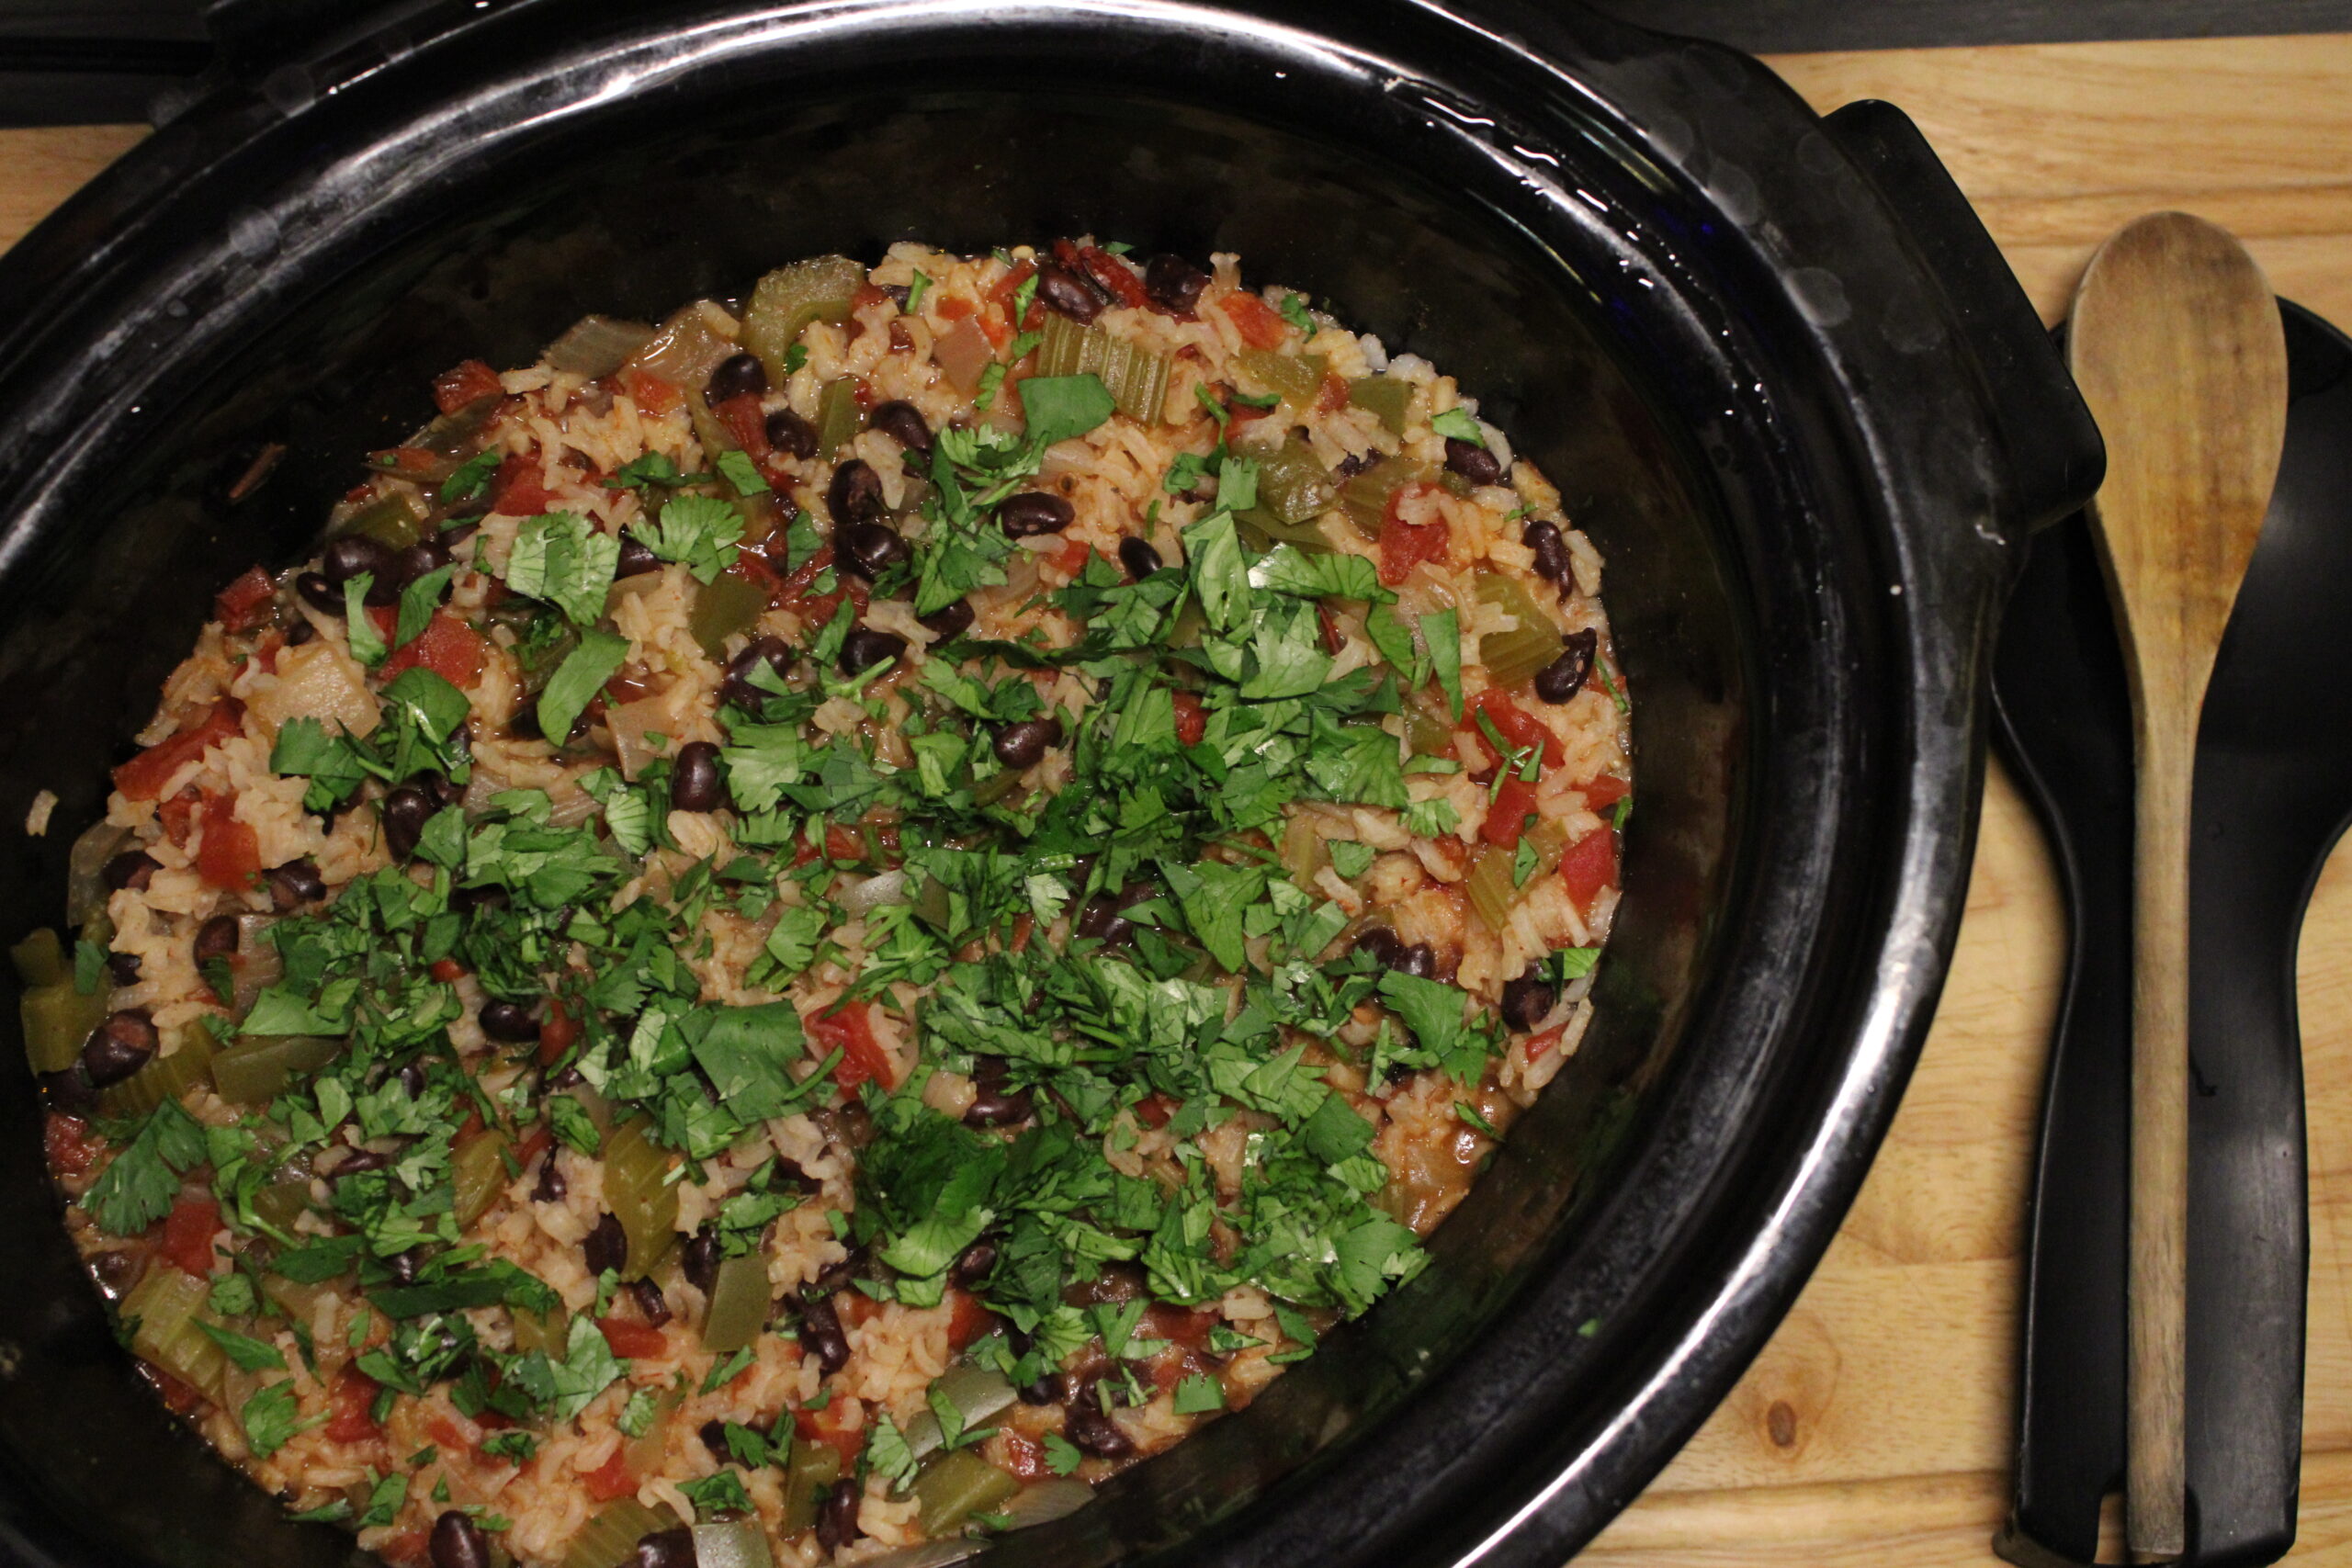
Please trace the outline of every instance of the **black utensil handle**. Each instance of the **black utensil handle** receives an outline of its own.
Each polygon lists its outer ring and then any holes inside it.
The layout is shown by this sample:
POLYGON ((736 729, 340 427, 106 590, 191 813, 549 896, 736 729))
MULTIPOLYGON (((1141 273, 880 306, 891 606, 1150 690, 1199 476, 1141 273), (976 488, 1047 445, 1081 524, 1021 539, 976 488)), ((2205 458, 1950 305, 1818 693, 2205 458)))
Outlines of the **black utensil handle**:
POLYGON ((1977 366, 2012 469, 2008 495, 2013 513, 2002 520, 2013 538, 2058 520, 2097 490, 2105 468, 2104 441, 2026 294, 1966 198, 1912 120, 1891 103, 1864 99, 1828 114, 1824 128, 1871 181, 1905 231, 1936 279, 1977 366))

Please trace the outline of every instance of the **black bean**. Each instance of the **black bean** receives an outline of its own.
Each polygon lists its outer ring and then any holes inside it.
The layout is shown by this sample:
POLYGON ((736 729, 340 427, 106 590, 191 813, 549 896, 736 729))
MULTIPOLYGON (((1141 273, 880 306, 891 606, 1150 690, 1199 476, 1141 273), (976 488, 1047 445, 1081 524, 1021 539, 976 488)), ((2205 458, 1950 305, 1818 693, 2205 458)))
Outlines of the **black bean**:
POLYGON ((1176 316, 1189 316, 1194 310, 1201 293, 1210 280, 1209 273, 1182 257, 1165 253, 1153 256, 1144 268, 1143 282, 1147 296, 1153 306, 1164 313, 1176 316))
POLYGON ((888 434, 910 454, 930 455, 933 442, 933 433, 923 415, 913 404, 903 400, 893 400, 875 407, 869 416, 869 425, 888 434))
MULTIPOLYGON (((446 774, 437 771, 424 771, 412 775, 409 782, 423 790, 436 809, 463 803, 466 792, 465 786, 457 784, 446 774)), ((462 737, 467 733, 461 728, 453 733, 453 739, 462 737)))
POLYGON ((126 987, 137 983, 141 975, 142 964, 139 954, 125 953, 109 953, 107 961, 107 973, 115 985, 126 987))
POLYGON ((422 1061, 412 1060, 400 1067, 393 1076, 400 1084, 412 1101, 422 1099, 426 1084, 426 1076, 422 1061))
POLYGON ((1568 702, 1583 689, 1589 678, 1597 651, 1597 630, 1588 627, 1567 635, 1564 653, 1538 672, 1533 682, 1536 694, 1544 702, 1556 705, 1568 702))
POLYGON ((235 916, 220 915, 209 919, 199 927, 193 944, 193 961, 199 966, 214 959, 234 955, 240 947, 240 927, 235 916))
POLYGON ((697 1568, 692 1531, 684 1526, 648 1533, 639 1539, 629 1568, 697 1568))
POLYGON ((345 1154, 332 1170, 330 1179, 338 1181, 349 1177, 390 1168, 394 1162, 393 1156, 387 1152, 356 1147, 345 1154))
POLYGON ((625 528, 619 535, 619 550, 616 570, 616 578, 628 578, 658 570, 662 563, 650 548, 625 528))
POLYGON ((999 761, 1010 770, 1024 771, 1036 765, 1050 749, 1059 744, 1063 737, 1062 727, 1057 718, 1046 717, 1024 720, 1007 725, 999 730, 992 742, 992 750, 999 761))
POLYGON ((119 1297, 134 1283, 141 1271, 141 1260, 136 1253, 126 1250, 110 1250, 96 1254, 88 1260, 92 1273, 109 1293, 119 1297))
POLYGON ((489 1549, 481 1529, 466 1512, 452 1508, 440 1514, 431 1532, 430 1553, 434 1568, 490 1568, 489 1549))
POLYGON ((1108 946, 1120 946, 1132 939, 1134 926, 1120 914, 1118 901, 1106 893, 1097 895, 1083 906, 1073 929, 1078 936, 1102 941, 1108 946))
POLYGON ((801 1312, 800 1339, 804 1348, 817 1357, 822 1374, 828 1375, 839 1371, 849 1359, 849 1348, 836 1312, 828 1295, 810 1297, 804 1295, 801 1312))
POLYGON ((316 635, 316 627, 308 619, 297 619, 286 633, 286 644, 290 647, 303 646, 313 640, 316 635))
POLYGON ((159 861, 142 852, 129 850, 111 858, 102 869, 102 880, 108 890, 119 891, 127 888, 136 891, 145 891, 156 872, 161 869, 159 861))
POLYGON ((839 667, 844 675, 854 675, 903 654, 907 646, 905 639, 897 635, 861 626, 851 631, 844 638, 839 657, 839 667))
POLYGON ((510 897, 506 889, 492 885, 454 888, 450 895, 450 907, 460 912, 469 912, 481 908, 496 908, 504 907, 510 897))
POLYGON ((1549 520, 1533 519, 1525 524, 1521 542, 1533 554, 1533 569, 1543 578, 1566 586, 1572 571, 1570 558, 1561 529, 1549 520))
POLYGON ((707 1449, 718 1462, 725 1464, 730 1461, 732 1456, 730 1448, 727 1441, 724 1422, 715 1418, 704 1423, 698 1430, 698 1437, 707 1449))
POLYGON ((1034 1092, 1028 1089, 1006 1089, 1007 1063, 1000 1056, 975 1056, 973 1077, 976 1093, 963 1118, 967 1124, 977 1126, 1011 1125, 1028 1120, 1034 1110, 1034 1092))
POLYGON ((780 682, 789 672, 793 651, 780 637, 765 636, 754 639, 727 662, 720 689, 720 701, 755 710, 770 694, 752 684, 751 677, 756 666, 763 660, 780 682))
POLYGON ((394 860, 404 861, 413 856, 425 827, 436 809, 424 791, 412 784, 403 784, 387 795, 379 808, 387 849, 394 860))
POLYGON ((1163 568, 1162 558, 1154 547, 1141 537, 1128 537, 1122 539, 1117 550, 1118 558, 1131 579, 1139 581, 1163 568))
POLYGON ((880 520, 887 510, 880 476, 869 464, 860 458, 851 458, 837 466, 827 492, 828 509, 837 533, 858 523, 880 520))
POLYGON ((600 1275, 608 1269, 618 1270, 626 1261, 628 1247, 627 1234, 616 1215, 606 1213, 582 1242, 583 1261, 590 1275, 600 1275))
POLYGON ((720 1262, 720 1246, 715 1230, 706 1227, 698 1232, 682 1249, 682 1266, 685 1278, 707 1294, 714 1289, 720 1262))
POLYGON ((1448 436, 1445 441, 1445 468, 1476 485, 1484 486, 1500 484, 1503 469, 1494 455, 1480 445, 1448 436))
POLYGON ((953 1282, 967 1289, 974 1288, 986 1279, 995 1266, 999 1256, 999 1246, 993 1239, 982 1238, 965 1250, 956 1260, 950 1274, 953 1282))
POLYGON ((402 1285, 414 1284, 421 1265, 420 1249, 412 1247, 385 1258, 383 1262, 397 1283, 402 1285))
POLYGON ((532 1193, 533 1201, 540 1202, 560 1202, 567 1197, 568 1183, 560 1168, 556 1150, 549 1149, 532 1193))
POLYGON ((1557 1000, 1557 988, 1543 975, 1541 965, 1531 965, 1526 971, 1504 985, 1499 1010, 1503 1020, 1513 1031, 1531 1032, 1542 1019, 1552 1010, 1557 1000))
POLYGON ((786 407, 769 414, 766 423, 766 434, 771 446, 794 457, 805 460, 816 456, 818 434, 811 422, 786 407))
POLYGON ((1362 931, 1354 940, 1353 951, 1365 953, 1383 967, 1394 967, 1403 950, 1402 944, 1392 930, 1382 926, 1372 926, 1362 931))
POLYGON ((872 581, 889 568, 908 559, 911 551, 898 532, 881 522, 861 522, 836 533, 837 558, 843 570, 872 581))
POLYGON ((998 509, 998 523, 1008 536, 1018 538, 1061 532, 1074 521, 1074 508, 1067 499, 1048 491, 1024 491, 1008 497, 998 509))
POLYGON ((1018 1391, 1020 1399, 1026 1404, 1042 1406, 1057 1403, 1063 1398, 1066 1391, 1066 1381, 1059 1372, 1048 1371, 1042 1374, 1036 1382, 1022 1387, 1018 1391))
POLYGON ((943 642, 951 641, 969 628, 976 618, 976 613, 967 600, 959 599, 929 615, 920 617, 920 624, 932 632, 943 642))
POLYGON ((142 1006, 127 1006, 91 1032, 83 1045, 83 1070, 93 1089, 104 1089, 110 1084, 117 1084, 145 1066, 155 1053, 155 1020, 142 1006))
POLYGON ((1435 972, 1435 957, 1430 944, 1424 942, 1416 942, 1404 949, 1390 966, 1401 973, 1422 978, 1431 978, 1435 972))
POLYGON ((747 351, 731 355, 720 363, 710 374, 705 390, 706 401, 714 406, 744 395, 757 396, 767 392, 769 382, 764 367, 757 356, 747 351))
POLYGON ((1103 299, 1088 282, 1076 273, 1052 263, 1046 263, 1039 266, 1035 275, 1037 301, 1049 309, 1083 324, 1091 322, 1103 308, 1103 299))
POLYGON ((816 1527, 819 1544, 827 1552, 836 1551, 843 1545, 860 1539, 863 1533, 857 1519, 863 1494, 863 1486, 854 1480, 846 1478, 836 1483, 828 1493, 820 1508, 816 1527))
POLYGON ((64 1070, 39 1075, 38 1080, 51 1108, 68 1113, 76 1113, 95 1108, 98 1097, 78 1063, 64 1070))
POLYGON ((317 572, 302 572, 296 578, 295 586, 300 597, 322 613, 339 618, 345 615, 346 608, 343 593, 323 575, 317 572))
POLYGON ((327 580, 338 589, 362 573, 370 574, 380 583, 393 569, 394 552, 379 540, 364 534, 345 534, 328 543, 322 555, 322 569, 327 580))
MULTIPOLYGON (((435 536, 420 542, 396 556, 392 568, 392 580, 398 587, 403 588, 430 573, 452 563, 451 551, 441 538, 435 536)), ((436 603, 446 600, 450 591, 450 584, 444 583, 436 603)))
POLYGON ((511 1000, 500 998, 484 1001, 480 1010, 479 1021, 483 1033, 491 1039, 511 1043, 535 1043, 540 1036, 540 1023, 527 1005, 511 1000))
POLYGON ((1123 1459, 1133 1452, 1133 1442, 1101 1406, 1096 1390, 1100 1385, 1091 1382, 1080 1385, 1067 1408, 1064 1425, 1064 1438, 1083 1451, 1108 1460, 1123 1459))
POLYGON ((272 868, 266 875, 274 908, 282 913, 324 898, 327 891, 322 874, 313 860, 304 857, 272 868))
POLYGON ((699 740, 683 745, 674 760, 671 783, 671 799, 673 808, 690 812, 708 812, 719 810, 725 803, 726 794, 719 768, 719 749, 712 741, 699 740))
POLYGON ((1331 470, 1334 479, 1342 483, 1368 468, 1377 460, 1378 454, 1368 451, 1363 453, 1351 453, 1345 456, 1331 470))
POLYGON ((660 1286, 648 1278, 630 1282, 627 1289, 647 1324, 658 1329, 671 1321, 673 1314, 660 1286))

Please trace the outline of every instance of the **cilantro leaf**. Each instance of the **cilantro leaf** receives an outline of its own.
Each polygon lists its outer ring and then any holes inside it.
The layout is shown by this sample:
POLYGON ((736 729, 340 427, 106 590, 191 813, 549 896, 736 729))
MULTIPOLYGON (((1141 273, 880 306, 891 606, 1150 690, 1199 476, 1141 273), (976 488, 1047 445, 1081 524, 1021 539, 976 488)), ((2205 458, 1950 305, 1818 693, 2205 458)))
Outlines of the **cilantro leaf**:
POLYGON ((567 655, 539 695, 537 712, 542 730, 552 745, 561 746, 590 700, 620 668, 629 652, 629 639, 614 633, 593 629, 583 634, 578 646, 567 655))
POLYGON ((348 647, 354 659, 366 667, 372 669, 383 663, 390 654, 366 604, 366 595, 373 584, 373 573, 360 572, 345 582, 345 626, 348 647))
POLYGON ((744 525, 741 513, 732 504, 709 497, 683 495, 674 497, 662 506, 658 524, 639 524, 634 534, 660 559, 685 565, 695 579, 706 585, 713 581, 734 561, 744 525))
POLYGON ((791 1002, 707 1010, 708 1030, 693 1048, 694 1058, 709 1077, 722 1105, 747 1124, 780 1115, 799 1098, 799 1086, 787 1072, 786 1063, 806 1055, 807 1043, 799 1014, 791 1002))
POLYGON ((494 472, 505 457, 504 449, 492 446, 469 458, 449 475, 439 489, 438 499, 447 504, 477 499, 486 490, 494 472))
POLYGON ((1334 552, 1310 556, 1284 543, 1260 558, 1250 569, 1249 580, 1253 587, 1309 599, 1341 598, 1385 604, 1396 596, 1380 584, 1374 562, 1367 557, 1334 552))
POLYGON ((1046 1465, 1057 1476, 1070 1476, 1083 1461, 1084 1454, 1058 1433, 1049 1432, 1044 1436, 1043 1449, 1046 1465))
POLYGON ((898 1489, 911 1483, 918 1468, 918 1461, 904 1436, 886 1413, 877 1417, 864 1456, 871 1472, 883 1476, 898 1489))
POLYGON ((1227 1404, 1222 1387, 1216 1379, 1205 1373, 1197 1373, 1182 1379, 1174 1392, 1172 1412, 1178 1415, 1200 1414, 1225 1411, 1227 1404))
POLYGON ((576 626, 592 626, 600 616, 619 559, 618 537, 603 532, 593 521, 571 512, 554 512, 525 520, 516 530, 503 578, 506 586, 518 595, 555 603, 576 626))
POLYGON ((220 1348, 236 1366, 246 1371, 285 1371, 286 1364, 280 1352, 272 1346, 229 1328, 199 1319, 194 1319, 197 1326, 220 1348))
POLYGON ((704 1479, 680 1483, 679 1489, 694 1506, 697 1518, 706 1520, 724 1512, 751 1513, 753 1506, 739 1472, 728 1468, 704 1479))
POLYGON ((1248 572, 1231 513, 1220 510, 1183 529, 1182 536, 1193 588, 1210 624, 1220 631, 1230 630, 1241 625, 1250 613, 1250 594, 1248 572))
POLYGON ((1287 291, 1279 301, 1277 308, 1285 321, 1305 335, 1312 336, 1316 329, 1315 324, 1307 310, 1308 296, 1295 291, 1287 291))
POLYGON ((1464 711, 1461 677, 1461 652, 1458 612, 1452 609, 1420 617, 1420 625, 1432 669, 1448 699, 1453 716, 1458 721, 1464 711))
POLYGON ((1098 375, 1084 373, 1059 377, 1031 377, 1017 386, 1030 443, 1041 449, 1091 432, 1112 417, 1117 405, 1098 375))
POLYGON ((85 1196, 84 1205, 103 1230, 118 1236, 141 1233, 169 1213, 179 1189, 179 1176, 206 1158, 207 1147, 202 1126, 174 1100, 164 1100, 153 1111, 136 1137, 107 1167, 85 1196))
POLYGON ((746 498, 770 492, 771 488, 748 453, 738 449, 730 449, 718 456, 714 465, 718 473, 727 479, 739 495, 746 498))
POLYGON ((1460 440, 1483 449, 1487 444, 1477 422, 1464 409, 1457 407, 1435 415, 1431 422, 1432 430, 1441 436, 1460 440))
POLYGON ((307 1420, 300 1420, 297 1391, 290 1381, 272 1383, 257 1391, 244 1404, 240 1417, 254 1456, 266 1459, 277 1452, 298 1433, 322 1423, 327 1417, 323 1412, 307 1420))
POLYGON ((515 1362, 512 1376, 536 1403, 549 1406, 559 1422, 575 1419, 605 1389, 623 1376, 624 1366, 613 1354, 604 1336, 585 1314, 571 1318, 563 1359, 551 1359, 545 1351, 534 1352, 515 1362))
POLYGON ((582 1155, 595 1156, 601 1151, 602 1135, 591 1115, 580 1100, 571 1095, 554 1095, 545 1100, 544 1109, 554 1138, 582 1155))
POLYGON ((392 644, 394 649, 406 646, 424 631, 458 568, 454 562, 421 575, 404 587, 400 599, 392 644))

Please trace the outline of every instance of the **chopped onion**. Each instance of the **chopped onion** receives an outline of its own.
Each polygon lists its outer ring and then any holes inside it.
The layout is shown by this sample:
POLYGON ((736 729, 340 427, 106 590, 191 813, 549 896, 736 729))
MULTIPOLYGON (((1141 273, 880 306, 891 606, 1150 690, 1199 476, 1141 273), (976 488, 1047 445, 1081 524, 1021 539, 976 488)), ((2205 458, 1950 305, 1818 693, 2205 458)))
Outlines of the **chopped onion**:
POLYGON ((583 317, 547 349, 543 357, 551 369, 596 378, 612 374, 647 344, 654 330, 643 323, 593 314, 583 317))
POLYGON ((838 901, 845 912, 853 916, 861 916, 884 906, 911 902, 912 896, 908 890, 905 873, 899 869, 891 869, 867 878, 846 891, 838 901))
POLYGON ((69 850, 66 897, 66 918, 69 925, 78 927, 106 908, 108 896, 102 880, 106 864, 125 847, 131 834, 129 829, 113 825, 102 818, 79 836, 69 850))

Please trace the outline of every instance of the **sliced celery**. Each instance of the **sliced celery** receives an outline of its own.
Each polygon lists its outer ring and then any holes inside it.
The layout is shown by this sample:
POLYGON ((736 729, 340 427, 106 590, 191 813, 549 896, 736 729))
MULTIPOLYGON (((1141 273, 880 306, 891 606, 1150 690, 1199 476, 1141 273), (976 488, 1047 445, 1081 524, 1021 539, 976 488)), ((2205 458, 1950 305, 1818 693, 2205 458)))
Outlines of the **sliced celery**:
POLYGON ((715 659, 721 657, 728 637, 750 630, 767 605, 767 592, 757 583, 731 573, 724 573, 699 587, 689 617, 689 630, 706 652, 715 659))
POLYGON ((857 400, 855 382, 845 376, 827 383, 820 392, 817 428, 817 458, 830 461, 842 446, 854 438, 865 427, 865 414, 857 400))
MULTIPOLYGON (((1008 1379, 997 1370, 970 1362, 961 1362, 947 1369, 932 1383, 932 1391, 959 1412, 963 1430, 975 1430, 1012 1404, 1018 1395, 1008 1379)), ((910 1419, 904 1433, 910 1452, 920 1461, 942 1446, 944 1438, 936 1415, 928 1408, 910 1419)))
POLYGON ((505 1132, 495 1129, 484 1129, 456 1147, 451 1157, 455 1220, 460 1230, 471 1226, 489 1209, 511 1179, 503 1159, 511 1143, 505 1132))
POLYGON ((1329 862, 1329 854, 1321 834, 1308 817, 1294 815, 1286 822, 1281 850, 1282 862, 1295 884, 1303 889, 1312 888, 1320 871, 1329 862))
POLYGON ((1237 515, 1273 534, 1278 529, 1294 529, 1309 525, 1337 501, 1339 492, 1331 476, 1304 438, 1295 433, 1277 452, 1261 460, 1257 477, 1256 504, 1237 515))
POLYGON ((655 333, 653 328, 641 323, 591 313, 577 322, 546 350, 543 359, 552 369, 597 378, 612 374, 646 346, 655 333))
POLYGON ((635 1560, 639 1542, 644 1536, 679 1527, 679 1518, 666 1505, 651 1509, 628 1496, 603 1507, 571 1540, 561 1561, 561 1568, 612 1568, 635 1560))
POLYGON ((397 551, 407 549, 422 540, 425 532, 426 505, 419 497, 403 491, 388 494, 362 508, 348 519, 338 532, 347 535, 356 534, 369 536, 397 551))
POLYGON ((1355 380, 1350 386, 1348 400, 1351 405, 1373 412, 1391 434, 1401 435, 1406 427, 1413 389, 1412 383, 1385 376, 1373 376, 1355 380))
POLYGON ((604 1187, 606 1205, 621 1224, 628 1241, 627 1256, 621 1273, 625 1280, 642 1279, 655 1268, 676 1244, 679 1201, 676 1187, 667 1180, 673 1156, 652 1143, 647 1134, 648 1122, 640 1117, 616 1130, 604 1153, 604 1187))
POLYGON ((1244 349, 1238 356, 1241 367, 1295 410, 1305 410, 1312 404, 1319 393, 1328 369, 1328 359, 1322 355, 1289 355, 1275 350, 1244 349))
POLYGON ((1475 857, 1465 886, 1474 907, 1489 930, 1499 934, 1507 929, 1511 912, 1521 897, 1513 876, 1515 852, 1489 846, 1481 849, 1475 857))
POLYGON ((314 1073, 342 1053, 345 1041, 331 1037, 289 1035, 261 1037, 246 1041, 213 1057, 210 1066, 215 1086, 221 1098, 234 1104, 261 1104, 272 1100, 299 1077, 314 1073))
POLYGON ((336 1281, 309 1282, 293 1280, 271 1271, 263 1274, 262 1290, 271 1304, 291 1322, 307 1325, 313 1322, 320 1301, 337 1293, 336 1281))
POLYGON ((1098 326, 1085 326, 1059 314, 1047 315, 1037 354, 1037 374, 1045 378, 1092 373, 1102 380, 1120 412, 1142 423, 1156 423, 1162 420, 1171 367, 1169 355, 1147 350, 1098 326))
POLYGON ((728 1354, 752 1344, 766 1323, 771 1299, 764 1260, 757 1252, 723 1259, 714 1282, 702 1333, 704 1348, 717 1354, 728 1354))
POLYGON ((99 1108, 108 1117, 122 1119, 146 1116, 165 1100, 175 1100, 209 1080, 211 1064, 217 1053, 210 1031, 199 1021, 184 1031, 174 1052, 153 1058, 127 1079, 100 1092, 99 1108))
POLYGON ((20 998, 20 1014, 28 1062, 36 1073, 62 1072, 74 1065, 91 1032, 107 1016, 107 995, 104 987, 87 997, 77 991, 70 976, 59 983, 28 988, 20 998))
POLYGON ((54 929, 43 927, 35 930, 10 949, 10 955, 22 983, 28 987, 47 987, 72 980, 72 968, 65 955, 62 940, 54 929))
POLYGON ((1442 716, 1416 705, 1408 708, 1406 715, 1406 738, 1410 754, 1418 756, 1447 756, 1453 754, 1454 728, 1442 716))
POLYGON ((756 1523, 721 1522, 695 1526, 693 1531, 695 1568, 773 1568, 774 1561, 765 1535, 756 1523))
POLYGON ((1390 502, 1397 491, 1409 483, 1427 482, 1435 477, 1435 470, 1428 465, 1398 456, 1385 457, 1350 479, 1340 490, 1340 501, 1360 534, 1368 540, 1379 538, 1390 502))
POLYGON ((786 1475, 778 1532, 788 1539, 812 1529, 826 1494, 840 1479, 842 1462, 838 1450, 829 1444, 795 1440, 783 1467, 786 1475))
POLYGON ((975 1514, 990 1511, 1020 1489, 1014 1477, 989 1462, 970 1449, 944 1452, 925 1468, 913 1483, 912 1495, 918 1505, 920 1524, 926 1536, 939 1537, 959 1528, 975 1514))
POLYGON ((1500 609, 1518 624, 1512 630, 1487 634, 1480 641, 1480 658, 1491 684, 1507 688, 1523 683, 1559 656, 1565 643, 1560 634, 1517 580, 1498 572, 1480 572, 1475 581, 1475 593, 1483 604, 1500 609))
POLYGON ((126 1321, 136 1320, 131 1347, 135 1354, 218 1402, 227 1364, 224 1352, 198 1325, 198 1315, 208 1299, 210 1282, 188 1274, 159 1258, 150 1264, 147 1273, 119 1304, 119 1315, 126 1321))
POLYGON ((565 1349, 569 1329, 568 1314, 560 1305, 545 1316, 525 1308, 512 1308, 512 1323, 515 1349, 524 1353, 544 1350, 560 1358, 565 1349))
POLYGON ((664 1467, 669 1425, 684 1397, 682 1391, 673 1388, 656 1396, 649 1423, 641 1435, 628 1440, 625 1448, 626 1462, 632 1474, 643 1476, 660 1473, 664 1467))
POLYGON ((866 282, 866 268, 852 258, 831 255, 806 259, 772 271, 760 278, 744 313, 742 334, 744 345, 760 358, 772 383, 779 386, 786 380, 787 354, 808 326, 818 321, 840 322, 848 320, 856 290, 866 282))

